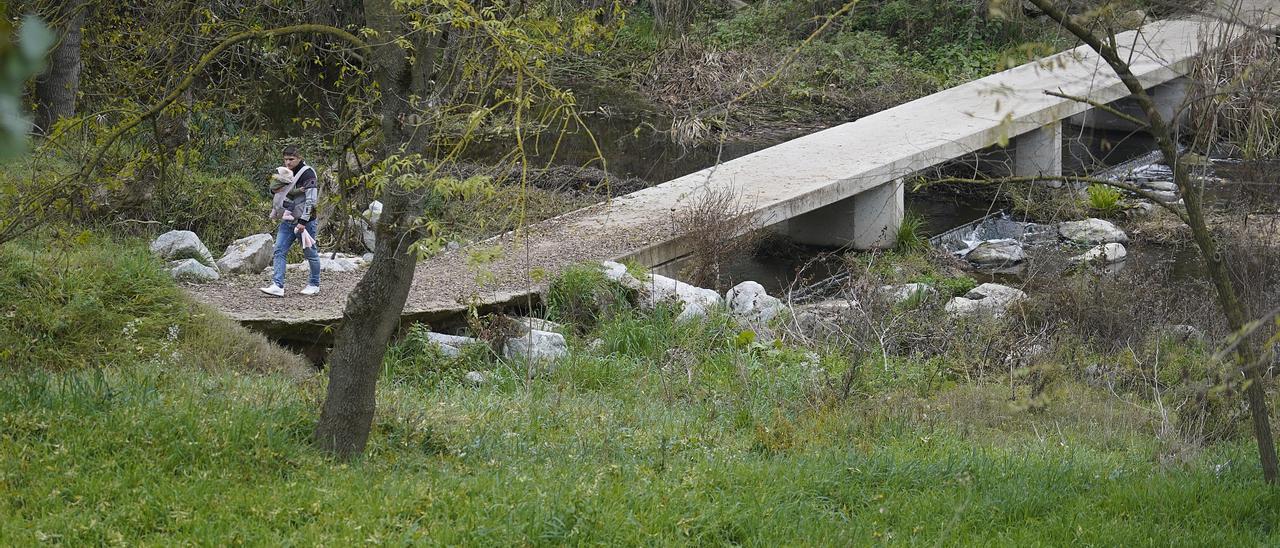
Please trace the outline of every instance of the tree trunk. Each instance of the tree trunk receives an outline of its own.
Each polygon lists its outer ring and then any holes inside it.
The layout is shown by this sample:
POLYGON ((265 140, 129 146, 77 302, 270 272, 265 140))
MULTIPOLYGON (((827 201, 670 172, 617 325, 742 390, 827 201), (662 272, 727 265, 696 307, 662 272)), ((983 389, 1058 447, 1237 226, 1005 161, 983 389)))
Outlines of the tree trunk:
POLYGON ((413 226, 421 213, 422 199, 417 193, 396 192, 389 186, 384 195, 384 212, 378 230, 376 249, 370 266, 349 297, 329 361, 330 374, 327 395, 315 434, 315 441, 320 448, 342 458, 351 458, 363 453, 369 435, 376 406, 375 391, 388 341, 396 329, 414 276, 417 258, 411 251, 411 243, 420 237, 413 226))
MULTIPOLYGON (((315 441, 320 448, 344 459, 362 455, 368 439, 376 406, 376 387, 388 341, 398 325, 413 278, 417 261, 411 247, 422 235, 418 220, 422 212, 424 188, 409 189, 394 177, 385 184, 382 197, 384 212, 377 229, 377 242, 373 261, 349 297, 330 358, 330 381, 321 416, 314 435, 315 441)), ((383 142, 386 154, 413 154, 421 149, 414 136, 423 133, 404 126, 406 115, 412 110, 407 98, 414 95, 413 67, 407 52, 392 38, 401 32, 401 20, 389 0, 365 0, 364 14, 370 27, 378 31, 380 38, 372 50, 373 77, 382 92, 381 107, 383 142)))
POLYGON ((52 16, 59 29, 59 41, 50 54, 48 69, 36 79, 34 92, 36 106, 34 125, 37 132, 47 135, 55 123, 62 118, 74 116, 81 69, 81 39, 85 13, 88 8, 84 0, 64 0, 58 8, 56 15, 52 16))
MULTIPOLYGON (((1066 30, 1088 44, 1117 74, 1146 114, 1150 133, 1156 141, 1166 163, 1172 167, 1176 184, 1184 199, 1189 227, 1206 268, 1207 274, 1215 288, 1220 306, 1231 330, 1239 334, 1248 322, 1245 312, 1233 285, 1224 258, 1205 219, 1201 194, 1191 181, 1178 153, 1171 128, 1161 116, 1152 100, 1118 52, 1089 31, 1075 23, 1060 9, 1047 0, 1029 0, 1066 30)), ((1265 481, 1275 485, 1280 472, 1263 384, 1255 337, 1249 336, 1242 339, 1236 347, 1235 356, 1246 382, 1245 396, 1249 408, 1265 481)))

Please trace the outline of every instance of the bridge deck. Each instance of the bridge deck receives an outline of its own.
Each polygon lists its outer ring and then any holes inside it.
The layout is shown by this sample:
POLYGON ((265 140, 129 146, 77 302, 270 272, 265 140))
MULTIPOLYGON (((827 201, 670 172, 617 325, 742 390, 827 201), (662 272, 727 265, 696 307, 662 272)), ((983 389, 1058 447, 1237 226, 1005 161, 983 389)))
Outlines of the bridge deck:
MULTIPOLYGON (((803 137, 646 189, 530 226, 523 236, 503 235, 477 245, 500 245, 503 253, 495 262, 479 267, 467 265, 468 248, 443 254, 419 264, 405 313, 410 319, 431 321, 467 309, 463 302, 504 303, 541 289, 528 272, 553 273, 574 262, 628 258, 653 266, 682 255, 680 242, 671 225, 672 214, 708 188, 733 187, 766 226, 853 196, 883 183, 997 143, 1002 135, 1011 138, 1087 109, 1088 105, 1043 94, 1048 89, 1105 103, 1128 95, 1116 76, 1089 49, 1081 47, 922 98, 891 109, 803 137)), ((284 299, 260 298, 255 287, 265 282, 263 276, 242 276, 190 289, 193 296, 233 318, 271 333, 317 332, 340 319, 347 295, 359 278, 358 273, 325 275, 321 294, 310 298, 291 295, 284 299)), ((1149 88, 1184 74, 1209 23, 1167 20, 1119 36, 1120 42, 1131 45, 1134 72, 1149 88)), ((291 275, 292 284, 303 281, 300 274, 291 275)))

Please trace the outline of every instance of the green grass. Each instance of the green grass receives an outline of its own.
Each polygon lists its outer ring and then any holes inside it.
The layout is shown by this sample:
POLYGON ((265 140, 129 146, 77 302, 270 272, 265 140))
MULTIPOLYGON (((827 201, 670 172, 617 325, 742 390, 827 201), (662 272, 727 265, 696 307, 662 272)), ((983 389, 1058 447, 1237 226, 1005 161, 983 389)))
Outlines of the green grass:
POLYGON ((919 544, 1274 544, 1280 513, 1276 492, 1261 483, 1247 443, 1219 445, 1184 467, 1166 470, 1152 463, 1150 439, 1131 429, 1104 435, 1095 420, 1113 426, 1126 421, 1080 405, 1051 410, 1042 416, 1018 415, 996 428, 966 416, 962 405, 1005 408, 998 386, 944 392, 932 403, 877 402, 834 406, 799 405, 761 387, 664 398, 654 372, 634 362, 617 374, 628 383, 599 389, 575 387, 568 369, 525 388, 510 378, 476 390, 448 383, 426 392, 409 384, 385 385, 369 456, 354 464, 335 464, 307 446, 319 387, 295 385, 282 379, 153 367, 61 374, 38 372, 0 378, 0 483, 7 494, 0 502, 0 541, 12 546, 50 540, 65 543, 392 543, 551 544, 555 543, 864 544, 880 541, 919 544))
POLYGON ((928 236, 925 232, 926 221, 924 217, 912 212, 905 215, 895 235, 895 250, 902 252, 920 252, 925 250, 929 247, 928 236))
POLYGON ((1089 207, 1100 214, 1107 216, 1116 215, 1121 209, 1121 202, 1122 195, 1119 190, 1108 186, 1097 184, 1092 184, 1087 188, 1088 204, 1089 207))
MULTIPOLYGON (((419 329, 395 344, 386 357, 368 455, 351 463, 335 463, 308 443, 324 391, 323 378, 300 381, 238 361, 261 349, 216 323, 167 343, 168 329, 140 330, 133 337, 151 350, 77 368, 21 367, 0 370, 0 545, 60 544, 649 544, 856 545, 871 544, 1250 544, 1280 543, 1280 493, 1261 482, 1254 448, 1245 438, 1210 445, 1177 464, 1159 464, 1168 442, 1152 435, 1155 412, 1066 377, 1033 412, 1014 407, 1006 379, 963 381, 958 360, 870 354, 852 359, 839 347, 819 351, 743 339, 735 322, 717 312, 704 322, 677 325, 674 310, 639 311, 627 308, 599 319, 598 325, 570 338, 572 354, 549 373, 528 380, 523 364, 501 360, 485 346, 471 346, 456 360, 434 352, 419 329), (197 359, 170 360, 169 349, 214 348, 197 359), (851 374, 851 397, 836 398, 830 383, 851 374), (490 382, 473 388, 462 381, 470 370, 486 371, 490 382)), ((132 247, 101 242, 123 257, 132 247)), ((154 269, 145 257, 133 257, 139 269, 154 269)), ((147 288, 170 288, 156 278, 147 288)))
POLYGON ((161 261, 151 255, 144 242, 94 236, 87 232, 71 235, 51 233, 0 246, 0 339, 0 369, 84 369, 144 361, 215 365, 257 371, 298 369, 301 360, 187 298, 174 283, 161 261))

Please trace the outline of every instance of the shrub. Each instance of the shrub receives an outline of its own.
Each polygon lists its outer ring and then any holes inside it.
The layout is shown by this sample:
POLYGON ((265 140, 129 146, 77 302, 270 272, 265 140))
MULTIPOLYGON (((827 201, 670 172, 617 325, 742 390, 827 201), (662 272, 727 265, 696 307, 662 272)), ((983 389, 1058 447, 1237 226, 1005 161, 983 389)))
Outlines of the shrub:
POLYGON ((570 325, 581 333, 592 328, 601 321, 629 307, 631 302, 635 297, 634 292, 606 278, 598 266, 591 264, 572 265, 563 271, 549 285, 546 296, 547 315, 551 320, 570 325))
POLYGON ((236 239, 255 233, 273 232, 272 224, 265 219, 270 208, 264 196, 265 189, 243 178, 218 176, 194 171, 189 179, 158 190, 153 203, 146 204, 145 210, 136 212, 137 218, 151 218, 170 228, 190 230, 196 233, 215 255, 219 255, 222 249, 236 239))
POLYGON ((1119 212, 1121 208, 1120 203, 1121 195, 1120 191, 1112 187, 1100 184, 1092 184, 1087 188, 1088 203, 1089 207, 1101 214, 1108 216, 1114 215, 1119 212))
POLYGON ((922 251, 928 248, 929 244, 927 236, 924 232, 926 221, 923 216, 915 213, 907 213, 899 227, 896 236, 895 250, 903 252, 913 252, 922 251))
POLYGON ((748 252, 755 247, 761 234, 758 223, 750 216, 751 208, 745 204, 737 190, 732 188, 724 187, 713 189, 708 189, 694 199, 690 205, 675 213, 674 224, 689 248, 688 260, 681 273, 688 282, 695 285, 720 290, 727 289, 728 278, 722 274, 722 267, 736 255, 748 252))
POLYGON ((471 361, 484 358, 472 355, 478 352, 482 354, 490 354, 488 345, 467 345, 477 350, 467 347, 465 357, 472 359, 452 358, 444 354, 439 345, 431 341, 428 336, 430 329, 426 324, 417 323, 411 326, 405 336, 390 347, 383 359, 384 377, 393 382, 405 382, 429 389, 446 380, 458 380, 470 369, 471 361))

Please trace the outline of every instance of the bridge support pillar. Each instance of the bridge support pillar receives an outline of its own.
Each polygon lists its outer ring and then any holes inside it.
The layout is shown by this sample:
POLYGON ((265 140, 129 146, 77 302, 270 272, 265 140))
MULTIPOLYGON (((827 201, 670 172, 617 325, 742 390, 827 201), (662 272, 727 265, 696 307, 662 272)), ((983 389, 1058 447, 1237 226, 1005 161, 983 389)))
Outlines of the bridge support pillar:
POLYGON ((783 230, 794 240, 802 244, 836 247, 846 246, 861 250, 891 248, 896 242, 897 232, 904 218, 904 183, 901 178, 892 182, 875 187, 844 200, 830 204, 788 220, 783 230))
MULTIPOLYGON (((1054 122, 1040 128, 1016 137, 1014 141, 1014 162, 1013 177, 1031 177, 1040 176, 1059 177, 1062 173, 1062 122, 1054 122)), ((1057 180, 1046 182, 1052 188, 1058 188, 1063 185, 1057 180)))
MULTIPOLYGON (((1184 127, 1188 118, 1185 107, 1190 85, 1189 78, 1180 77, 1148 89, 1147 93, 1154 101, 1156 109, 1164 120, 1172 126, 1184 127)), ((1137 131, 1141 129, 1131 121, 1117 116, 1102 109, 1093 108, 1072 116, 1068 120, 1075 125, 1098 130, 1127 131, 1137 131)), ((1140 120, 1146 120, 1146 115, 1135 99, 1128 97, 1107 104, 1113 109, 1140 120)))

